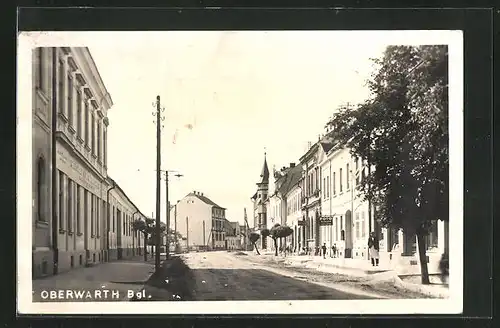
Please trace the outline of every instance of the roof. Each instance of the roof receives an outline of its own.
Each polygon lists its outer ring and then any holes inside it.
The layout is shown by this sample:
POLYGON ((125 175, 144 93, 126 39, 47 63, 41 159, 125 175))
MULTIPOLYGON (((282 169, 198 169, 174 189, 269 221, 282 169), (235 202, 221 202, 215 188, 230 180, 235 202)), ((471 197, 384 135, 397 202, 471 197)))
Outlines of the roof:
POLYGON ((131 200, 125 192, 118 184, 118 183, 108 175, 107 178, 108 182, 110 182, 111 186, 112 187, 107 190, 109 191, 115 188, 119 190, 132 205, 136 210, 138 214, 142 215, 141 216, 146 218, 148 216, 145 216, 131 200))
POLYGON ((317 142, 311 146, 303 156, 301 156, 300 161, 302 163, 306 161, 317 151, 318 145, 320 143, 319 141, 317 142))
POLYGON ((196 197, 205 203, 214 207, 225 210, 226 209, 218 205, 210 199, 202 194, 201 194, 197 192, 192 192, 187 195, 188 196, 194 196, 196 197))
POLYGON ((296 165, 296 166, 289 168, 284 176, 279 179, 283 179, 283 180, 277 191, 278 192, 282 195, 286 195, 300 180, 302 176, 303 169, 301 165, 296 165))
POLYGON ((269 181, 269 171, 267 163, 266 155, 265 154, 264 162, 261 174, 260 175, 261 179, 260 183, 268 183, 269 181))

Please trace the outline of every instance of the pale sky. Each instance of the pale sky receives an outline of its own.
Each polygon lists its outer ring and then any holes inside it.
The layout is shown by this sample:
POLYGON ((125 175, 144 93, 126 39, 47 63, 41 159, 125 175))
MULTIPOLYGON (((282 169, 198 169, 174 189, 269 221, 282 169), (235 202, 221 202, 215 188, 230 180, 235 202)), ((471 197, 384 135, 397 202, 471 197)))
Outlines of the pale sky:
MULTIPOLYGON (((144 214, 149 215, 155 210, 156 135, 152 104, 160 94, 165 117, 162 133, 162 169, 179 170, 184 176, 180 179, 172 177, 169 186, 170 201, 174 202, 194 190, 199 191, 227 210, 226 215, 229 220, 243 222, 243 208, 246 207, 250 220, 252 213, 251 197, 255 191, 263 163, 265 148, 270 171, 275 164, 277 168, 299 160, 308 141, 316 141, 325 124, 338 105, 347 102, 360 102, 368 96, 365 81, 372 69, 371 58, 380 56, 386 45, 373 38, 350 32, 281 31, 277 32, 168 32, 156 33, 147 38, 137 33, 114 33, 107 38, 100 38, 98 44, 89 47, 103 80, 115 104, 108 113, 110 122, 108 141, 108 174, 115 179, 144 214), (194 129, 185 128, 190 123, 194 129)), ((165 192, 162 180, 162 220, 165 220, 165 192)))

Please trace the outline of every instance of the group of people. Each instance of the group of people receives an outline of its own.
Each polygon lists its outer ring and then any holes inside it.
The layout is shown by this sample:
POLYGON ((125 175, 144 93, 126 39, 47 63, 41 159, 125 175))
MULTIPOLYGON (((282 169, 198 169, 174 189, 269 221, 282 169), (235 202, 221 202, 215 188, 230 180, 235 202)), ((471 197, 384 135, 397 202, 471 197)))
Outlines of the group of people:
MULTIPOLYGON (((379 240, 374 232, 371 232, 368 240, 369 258, 370 256, 372 266, 379 266, 379 240)), ((330 257, 336 258, 338 250, 336 244, 333 244, 331 247, 330 257)), ((325 242, 321 248, 321 255, 326 258, 328 248, 325 242)), ((320 247, 316 246, 315 252, 314 256, 320 256, 320 247)), ((304 248, 303 249, 305 254, 310 255, 310 248, 304 248)))

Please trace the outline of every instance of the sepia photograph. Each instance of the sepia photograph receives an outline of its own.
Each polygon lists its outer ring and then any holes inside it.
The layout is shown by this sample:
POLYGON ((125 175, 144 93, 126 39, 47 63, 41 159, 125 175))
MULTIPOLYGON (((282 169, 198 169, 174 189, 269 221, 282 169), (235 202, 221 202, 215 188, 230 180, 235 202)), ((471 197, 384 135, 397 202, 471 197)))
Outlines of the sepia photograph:
POLYGON ((18 57, 17 224, 18 312, 29 314, 210 314, 237 313, 396 314, 461 313, 463 298, 463 44, 461 31, 245 31, 23 32, 18 35, 18 57))

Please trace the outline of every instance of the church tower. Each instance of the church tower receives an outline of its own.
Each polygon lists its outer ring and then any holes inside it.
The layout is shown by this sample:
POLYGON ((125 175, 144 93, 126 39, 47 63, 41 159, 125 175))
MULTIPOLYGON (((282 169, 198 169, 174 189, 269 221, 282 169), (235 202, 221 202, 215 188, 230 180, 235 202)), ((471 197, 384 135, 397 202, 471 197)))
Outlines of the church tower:
MULTIPOLYGON (((264 162, 259 181, 257 184, 257 191, 255 195, 254 204, 255 213, 254 218, 254 226, 256 230, 260 230, 267 227, 267 211, 265 201, 267 200, 269 187, 269 171, 266 157, 266 153, 264 153, 264 162)), ((266 238, 262 238, 261 245, 262 249, 266 249, 267 243, 266 238)))

